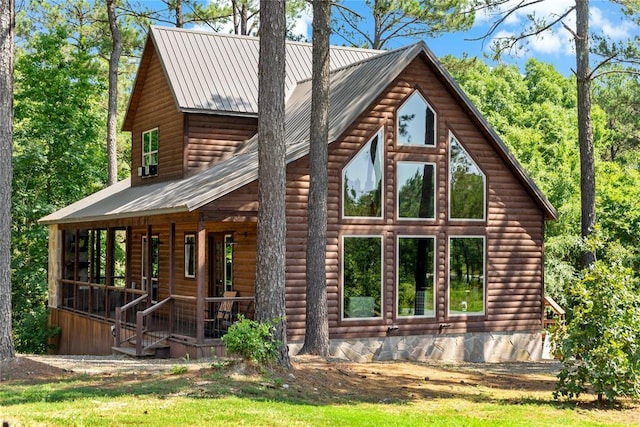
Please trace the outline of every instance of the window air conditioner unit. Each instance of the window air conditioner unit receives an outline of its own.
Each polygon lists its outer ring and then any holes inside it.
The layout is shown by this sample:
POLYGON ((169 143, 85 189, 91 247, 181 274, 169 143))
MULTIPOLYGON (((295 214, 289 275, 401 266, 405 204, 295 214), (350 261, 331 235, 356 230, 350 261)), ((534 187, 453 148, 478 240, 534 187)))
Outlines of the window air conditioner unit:
POLYGON ((157 175, 157 165, 146 165, 148 166, 144 166, 138 167, 138 176, 141 177, 157 175))

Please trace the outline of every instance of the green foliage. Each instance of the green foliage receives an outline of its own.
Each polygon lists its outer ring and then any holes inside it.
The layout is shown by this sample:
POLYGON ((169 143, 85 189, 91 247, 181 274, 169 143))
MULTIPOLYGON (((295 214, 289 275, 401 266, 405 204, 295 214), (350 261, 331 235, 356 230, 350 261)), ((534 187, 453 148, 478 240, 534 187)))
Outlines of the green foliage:
MULTIPOLYGON (((631 269, 624 266, 620 259, 611 261, 598 260, 590 267, 582 272, 580 277, 569 285, 566 290, 569 303, 572 308, 568 322, 557 329, 554 335, 557 356, 563 364, 554 393, 555 398, 564 397, 573 398, 591 390, 598 395, 598 401, 604 397, 611 402, 621 396, 640 397, 640 299, 638 281, 631 269)), ((591 248, 598 246, 590 241, 591 248)))
POLYGON ((184 365, 172 365, 170 369, 170 374, 173 375, 180 375, 184 374, 188 371, 188 367, 184 365))
POLYGON ((38 353, 46 351, 46 338, 50 333, 46 326, 47 280, 47 228, 36 223, 38 219, 54 210, 69 204, 101 188, 106 178, 102 101, 104 90, 94 60, 88 52, 68 47, 68 28, 59 27, 49 33, 37 33, 17 52, 16 65, 14 145, 13 163, 14 167, 12 202, 12 289, 14 333, 17 351, 38 353))
POLYGON ((227 333, 222 337, 222 341, 230 352, 236 354, 249 361, 263 365, 277 361, 278 351, 280 343, 274 339, 274 333, 276 326, 280 320, 276 318, 270 322, 261 322, 245 318, 243 315, 238 315, 238 321, 232 324, 229 328, 227 333))

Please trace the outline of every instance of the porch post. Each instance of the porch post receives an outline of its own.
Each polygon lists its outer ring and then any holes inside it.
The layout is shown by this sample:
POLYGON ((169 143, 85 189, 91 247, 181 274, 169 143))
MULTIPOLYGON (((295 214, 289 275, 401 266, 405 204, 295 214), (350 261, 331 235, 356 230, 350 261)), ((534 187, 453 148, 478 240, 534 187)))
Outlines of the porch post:
POLYGON ((63 233, 59 228, 57 224, 53 224, 48 227, 49 238, 48 241, 49 246, 48 251, 49 255, 48 260, 48 306, 52 308, 57 308, 60 304, 62 300, 62 289, 58 286, 61 286, 59 281, 62 277, 62 261, 64 241, 62 237, 63 233))
POLYGON ((205 263, 206 257, 206 232, 204 222, 201 218, 198 223, 197 236, 196 240, 197 248, 196 253, 197 267, 197 271, 196 275, 197 279, 197 290, 196 313, 196 339, 197 343, 204 343, 205 303, 205 277, 206 267, 205 263))
MULTIPOLYGON (((175 257, 176 253, 175 230, 175 223, 171 223, 170 227, 169 244, 169 251, 170 255, 169 262, 169 295, 172 296, 175 294, 175 257)), ((176 306, 175 301, 173 299, 170 301, 169 314, 169 332, 171 333, 175 332, 174 323, 176 318, 175 314, 176 306)))
POLYGON ((147 224, 146 244, 144 249, 146 253, 145 264, 146 273, 144 286, 144 290, 148 296, 147 301, 147 307, 151 306, 151 303, 153 299, 152 278, 152 224, 147 224))

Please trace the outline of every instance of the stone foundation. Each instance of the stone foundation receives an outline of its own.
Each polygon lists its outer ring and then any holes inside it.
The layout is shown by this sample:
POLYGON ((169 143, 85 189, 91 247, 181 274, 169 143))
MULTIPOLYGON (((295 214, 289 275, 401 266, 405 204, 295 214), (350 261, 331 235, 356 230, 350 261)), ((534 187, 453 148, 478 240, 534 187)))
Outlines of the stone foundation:
MULTIPOLYGON (((357 362, 404 360, 424 361, 429 360, 480 362, 533 361, 540 361, 542 354, 543 338, 541 333, 518 332, 504 332, 500 333, 475 333, 440 335, 380 337, 330 341, 330 353, 331 357, 357 362)), ((289 343, 290 353, 295 355, 302 346, 302 343, 289 343)))

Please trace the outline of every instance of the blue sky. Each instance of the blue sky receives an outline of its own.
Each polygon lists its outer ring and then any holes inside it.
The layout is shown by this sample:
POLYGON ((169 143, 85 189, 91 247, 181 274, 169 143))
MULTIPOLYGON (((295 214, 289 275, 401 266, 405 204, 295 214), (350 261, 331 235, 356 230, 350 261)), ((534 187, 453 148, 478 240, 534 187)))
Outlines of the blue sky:
MULTIPOLYGON (((503 57, 504 62, 517 64, 521 66, 532 56, 541 61, 554 64, 558 70, 565 75, 570 74, 575 62, 571 33, 558 24, 554 29, 534 39, 530 39, 526 49, 503 57)), ((474 41, 468 40, 483 36, 496 18, 495 14, 484 13, 477 16, 475 25, 469 31, 445 34, 437 38, 424 40, 434 53, 439 57, 449 54, 460 57, 464 54, 481 57, 489 51, 490 41, 474 41)), ((623 16, 617 5, 605 0, 590 0, 590 27, 593 32, 606 35, 614 40, 621 40, 639 34, 639 29, 635 24, 623 16)), ((575 4, 575 0, 547 0, 532 5, 508 18, 498 29, 494 36, 504 36, 518 33, 527 22, 527 14, 534 13, 538 16, 552 17, 558 16, 575 4)), ((575 28, 575 14, 572 13, 562 22, 571 28, 575 28)), ((417 41, 408 39, 394 41, 388 48, 397 47, 417 41)), ((347 1, 348 6, 357 9, 363 5, 361 1, 347 1)), ((302 23, 310 32, 310 17, 305 17, 306 23, 302 23)), ((331 42, 342 44, 341 40, 334 37, 331 42)), ((522 0, 512 0, 511 4, 520 3, 522 0)))
MULTIPOLYGON (((536 38, 529 39, 526 49, 503 56, 502 61, 516 64, 522 67, 531 56, 541 61, 553 64, 562 74, 569 75, 575 66, 574 45, 570 32, 561 25, 556 25, 553 29, 536 38)), ((433 52, 439 57, 449 54, 459 57, 465 54, 482 58, 487 62, 492 62, 483 56, 490 52, 491 40, 469 40, 483 36, 500 11, 492 13, 481 13, 477 15, 475 25, 469 31, 444 34, 434 39, 424 40, 433 52)), ((590 0, 590 28, 592 32, 604 35, 613 40, 623 40, 640 34, 638 26, 622 15, 618 6, 607 0, 590 0)), ((493 36, 497 37, 518 34, 527 22, 527 15, 532 13, 539 17, 551 18, 562 14, 575 4, 575 0, 510 0, 502 9, 508 10, 511 5, 525 1, 533 4, 506 19, 493 36)), ((295 22, 295 32, 311 40, 311 12, 310 10, 295 22)), ((386 48, 393 48, 416 42, 415 39, 397 39, 386 48)), ((363 1, 347 0, 347 7, 357 10, 363 10, 363 1)), ((575 28, 575 14, 572 13, 562 21, 570 28, 575 28)), ((344 44, 344 40, 334 36, 331 40, 332 44, 344 44)), ((231 29, 221 28, 223 32, 231 29)))

